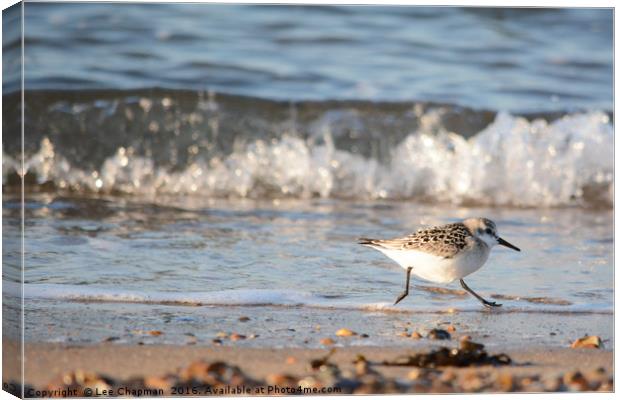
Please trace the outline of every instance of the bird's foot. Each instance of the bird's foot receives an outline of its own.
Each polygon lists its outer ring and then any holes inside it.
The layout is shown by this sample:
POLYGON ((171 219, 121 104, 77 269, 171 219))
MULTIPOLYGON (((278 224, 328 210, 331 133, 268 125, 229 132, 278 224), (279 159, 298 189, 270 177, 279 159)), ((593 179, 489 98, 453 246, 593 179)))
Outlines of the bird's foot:
POLYGON ((408 295, 408 294, 409 293, 405 292, 400 295, 399 296, 396 300, 394 304, 395 305, 396 305, 408 295))
POLYGON ((485 300, 482 302, 484 306, 490 308, 496 307, 500 307, 503 305, 495 302, 485 300))

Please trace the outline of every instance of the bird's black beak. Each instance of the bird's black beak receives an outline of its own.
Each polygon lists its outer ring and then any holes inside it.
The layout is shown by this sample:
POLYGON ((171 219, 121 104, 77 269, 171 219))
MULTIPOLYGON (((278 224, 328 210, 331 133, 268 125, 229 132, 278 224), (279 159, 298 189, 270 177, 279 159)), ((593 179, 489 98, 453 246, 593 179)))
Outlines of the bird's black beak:
POLYGON ((512 249, 520 252, 520 249, 513 245, 501 238, 497 238, 499 244, 512 249))

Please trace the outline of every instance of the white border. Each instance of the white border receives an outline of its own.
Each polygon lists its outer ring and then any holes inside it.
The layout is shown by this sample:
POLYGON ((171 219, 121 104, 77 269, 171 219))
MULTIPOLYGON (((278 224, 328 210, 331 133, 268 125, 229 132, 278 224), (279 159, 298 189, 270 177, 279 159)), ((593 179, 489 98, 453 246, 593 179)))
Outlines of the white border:
MULTIPOLYGON (((474 1, 469 0, 451 1, 433 1, 391 0, 387 1, 347 0, 320 0, 306 1, 296 0, 280 1, 246 0, 240 3, 251 4, 311 4, 328 5, 332 4, 345 5, 392 5, 445 6, 494 7, 557 7, 614 8, 614 116, 618 116, 615 100, 615 95, 618 91, 618 82, 616 78, 615 57, 619 37, 615 27, 617 12, 614 1, 608 0, 591 0, 587 1, 579 0, 554 0, 526 1, 506 0, 501 2, 480 0, 474 1)), ((541 394, 531 394, 512 393, 508 394, 488 394, 450 395, 451 398, 480 399, 492 397, 496 399, 517 399, 526 398, 531 399, 541 394)), ((553 393, 544 395, 544 399, 588 399, 609 398, 610 394, 602 393, 553 393)), ((131 3, 199 3, 234 4, 235 2, 224 0, 198 1, 142 0, 126 1, 114 0, 106 2, 131 3)), ((615 351, 618 347, 618 340, 616 335, 618 323, 614 313, 614 384, 617 384, 618 359, 615 355, 615 351)), ((618 153, 619 140, 614 140, 614 206, 619 190, 615 174, 615 157, 618 153)), ((615 256, 618 250, 618 244, 615 239, 620 232, 616 219, 615 206, 614 208, 614 266, 615 268, 615 256)), ((614 310, 618 309, 619 301, 615 291, 617 279, 614 269, 614 310)), ((23 23, 22 26, 22 88, 24 84, 24 65, 23 23)), ((4 9, 18 2, 12 0, 0 0, 0 5, 4 9)), ((415 395, 415 399, 434 399, 442 395, 415 395)), ((0 400, 16 398, 4 391, 0 391, 0 400)), ((389 399, 409 399, 411 395, 389 395, 389 399)), ((372 395, 363 397, 369 399, 376 399, 383 398, 387 395, 372 395)), ((59 2, 78 2, 93 3, 102 1, 86 0, 80 1, 55 1, 59 2)), ((335 396, 313 396, 312 399, 331 399, 335 396)), ((24 129, 22 124, 22 169, 23 167, 23 153, 24 129)), ((22 229, 22 264, 23 262, 24 238, 22 229)), ((236 397, 232 399, 240 399, 245 398, 254 400, 258 397, 236 397)), ((24 316, 22 311, 22 339, 23 341, 24 316)), ((2 137, 2 129, 0 125, 0 141, 2 137)), ((22 184, 22 208, 24 190, 22 184)), ((22 361, 24 357, 24 349, 22 345, 22 361)), ((22 363, 22 377, 24 377, 24 367, 22 363)), ((0 253, 3 246, 0 240, 0 253)), ((300 399, 292 396, 285 398, 300 399)), ((22 4, 22 22, 24 9, 22 4)), ((3 81, 0 76, 0 88, 3 81)), ((0 109, 2 105, 2 100, 0 96, 0 109)), ((0 347, 0 359, 3 353, 0 347)), ((23 208, 22 210, 22 227, 23 225, 23 208)), ((616 121, 614 117, 614 133, 616 121)), ((3 58, 0 54, 0 64, 3 58)), ((22 103, 24 94, 22 89, 22 103)), ((31 3, 39 0, 30 0, 31 3)), ((0 28, 0 41, 2 36, 0 28)), ((24 110, 22 108, 22 120, 24 110)), ((0 373, 2 367, 0 362, 0 373)), ((188 399, 181 397, 177 399, 188 399)))

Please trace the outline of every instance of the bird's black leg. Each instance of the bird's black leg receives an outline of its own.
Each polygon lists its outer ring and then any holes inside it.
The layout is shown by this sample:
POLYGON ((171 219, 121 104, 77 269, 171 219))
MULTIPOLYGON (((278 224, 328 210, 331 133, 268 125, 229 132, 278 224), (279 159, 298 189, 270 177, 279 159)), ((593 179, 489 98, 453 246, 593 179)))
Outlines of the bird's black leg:
POLYGON ((405 289, 403 293, 397 298, 394 304, 395 305, 397 304, 407 296, 409 291, 410 276, 412 269, 412 267, 408 267, 406 271, 406 280, 405 289))
POLYGON ((477 298, 480 302, 487 307, 498 307, 502 305, 495 302, 485 300, 485 299, 476 293, 470 288, 468 286, 464 281, 463 279, 460 279, 460 283, 463 288, 472 295, 477 298))

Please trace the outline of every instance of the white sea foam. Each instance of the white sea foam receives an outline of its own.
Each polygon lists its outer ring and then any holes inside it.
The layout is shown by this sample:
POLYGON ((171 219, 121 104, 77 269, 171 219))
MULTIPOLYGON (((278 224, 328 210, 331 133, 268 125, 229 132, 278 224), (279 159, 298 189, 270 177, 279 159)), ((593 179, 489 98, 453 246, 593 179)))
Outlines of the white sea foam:
MULTIPOLYGON (((191 163, 179 173, 155 166, 151 159, 136 155, 131 148, 121 148, 96 171, 85 171, 73 166, 55 151, 53 142, 43 139, 39 152, 25 162, 27 170, 36 172, 39 182, 52 181, 59 187, 100 191, 118 191, 131 194, 188 193, 210 196, 262 197, 269 196, 408 199, 421 198, 463 204, 534 206, 588 205, 611 206, 613 193, 613 128, 608 116, 600 111, 568 115, 549 124, 542 119, 532 121, 502 113, 485 129, 468 139, 435 126, 424 125, 392 149, 391 161, 387 165, 335 147, 328 129, 319 144, 291 135, 269 142, 257 140, 228 155, 191 163)), ((5 175, 8 170, 7 164, 16 162, 5 155, 5 175)))
MULTIPOLYGON (((110 302, 157 304, 199 305, 225 305, 229 306, 240 305, 254 306, 259 305, 284 305, 291 306, 316 303, 321 302, 321 298, 308 293, 302 293, 290 290, 264 290, 258 289, 217 291, 211 292, 159 292, 155 293, 76 285, 46 284, 24 284, 24 298, 29 299, 53 299, 77 301, 110 302)), ((14 296, 20 296, 19 284, 5 281, 3 285, 5 292, 14 296)))
MULTIPOLYGON (((457 312, 476 312, 485 310, 477 301, 470 299, 453 304, 447 303, 443 306, 395 305, 386 302, 370 303, 337 298, 331 298, 311 293, 292 290, 243 289, 206 292, 149 292, 78 285, 52 284, 25 284, 23 293, 26 300, 37 299, 108 303, 113 302, 147 304, 163 304, 185 306, 274 306, 320 308, 367 311, 372 312, 399 312, 406 313, 419 312, 434 313, 457 312)), ((504 306, 499 311, 503 312, 568 313, 613 313, 613 307, 604 303, 589 303, 565 305, 539 304, 511 300, 504 302, 504 306)), ((20 284, 4 280, 3 289, 5 295, 20 297, 20 284)))

